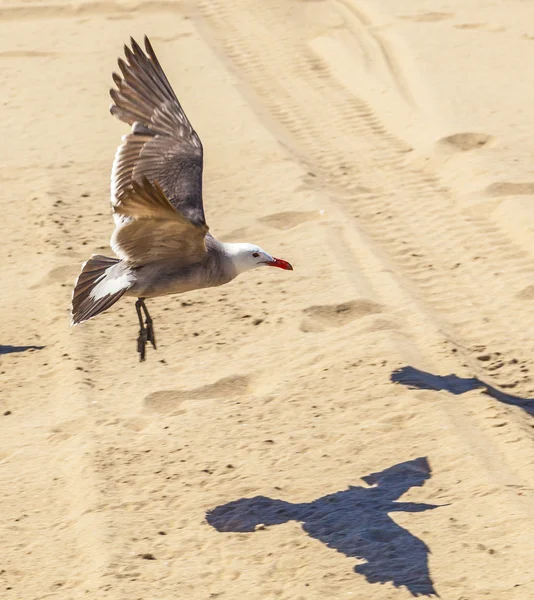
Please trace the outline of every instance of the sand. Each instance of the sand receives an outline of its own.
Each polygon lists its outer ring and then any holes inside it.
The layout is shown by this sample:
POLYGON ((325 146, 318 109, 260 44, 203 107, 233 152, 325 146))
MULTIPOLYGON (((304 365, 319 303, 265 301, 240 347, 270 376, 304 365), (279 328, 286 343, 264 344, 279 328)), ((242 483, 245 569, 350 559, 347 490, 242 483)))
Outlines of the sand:
POLYGON ((534 87, 532 83, 534 6, 528 2, 437 0, 238 0, 45 3, 23 0, 0 4, 2 131, 2 222, 0 464, 2 535, 0 598, 20 600, 97 598, 109 600, 236 599, 316 600, 350 598, 393 600, 437 594, 445 600, 524 600, 534 597, 534 383, 532 377, 534 305, 533 228, 534 87), (115 148, 127 128, 108 114, 110 77, 124 42, 147 33, 205 147, 205 204, 211 231, 222 239, 254 242, 294 264, 294 272, 256 270, 221 288, 150 301, 160 347, 140 365, 136 352, 137 320, 131 299, 78 328, 69 328, 69 296, 81 262, 94 252, 107 253, 112 224, 108 202, 110 170, 115 148))

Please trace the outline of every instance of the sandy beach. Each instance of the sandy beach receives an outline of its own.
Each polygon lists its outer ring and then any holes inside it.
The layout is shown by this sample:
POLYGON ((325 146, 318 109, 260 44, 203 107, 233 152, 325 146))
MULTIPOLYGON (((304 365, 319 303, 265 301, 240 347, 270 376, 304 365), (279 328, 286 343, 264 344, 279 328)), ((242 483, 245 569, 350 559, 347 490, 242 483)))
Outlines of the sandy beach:
POLYGON ((532 366, 534 343, 534 84, 534 5, 528 2, 437 0, 230 0, 80 1, 0 0, 2 235, 0 374, 1 599, 202 600, 407 600, 415 596, 438 596, 444 600, 527 600, 534 597, 534 384, 532 366), (211 232, 224 241, 251 241, 292 262, 295 271, 255 270, 220 288, 149 301, 160 345, 140 364, 136 353, 137 319, 131 298, 77 328, 69 327, 71 290, 81 264, 93 253, 111 254, 110 170, 115 150, 128 127, 109 115, 111 75, 131 35, 140 41, 146 33, 204 146, 204 201, 211 232))

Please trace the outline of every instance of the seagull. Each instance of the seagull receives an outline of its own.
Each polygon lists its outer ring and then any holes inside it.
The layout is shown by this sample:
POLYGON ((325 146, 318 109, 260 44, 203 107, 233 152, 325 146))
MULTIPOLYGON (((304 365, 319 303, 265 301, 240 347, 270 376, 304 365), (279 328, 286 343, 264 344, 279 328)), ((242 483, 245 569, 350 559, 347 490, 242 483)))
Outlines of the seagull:
POLYGON ((156 349, 156 341, 153 322, 145 303, 147 299, 226 284, 243 272, 265 266, 294 270, 289 262, 275 257, 253 243, 222 243, 211 235, 205 218, 202 194, 203 148, 199 137, 191 125, 156 56, 149 39, 144 36, 145 50, 131 37, 131 48, 124 46, 125 59, 119 58, 118 65, 122 75, 112 73, 116 88, 109 90, 112 99, 111 114, 130 125, 132 131, 123 137, 114 157, 111 178, 111 204, 115 227, 109 244, 117 257, 94 255, 83 265, 72 294, 72 326, 84 322, 107 310, 124 296, 138 297, 135 306, 140 327, 137 345, 140 361, 144 361, 148 342, 156 349))

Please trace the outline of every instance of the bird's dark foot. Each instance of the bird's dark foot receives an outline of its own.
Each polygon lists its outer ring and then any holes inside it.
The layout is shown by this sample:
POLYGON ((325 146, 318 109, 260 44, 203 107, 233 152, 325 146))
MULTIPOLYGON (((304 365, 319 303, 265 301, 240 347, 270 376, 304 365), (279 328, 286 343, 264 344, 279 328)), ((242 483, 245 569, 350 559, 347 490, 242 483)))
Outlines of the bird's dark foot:
POLYGON ((140 330, 137 342, 137 350, 140 356, 140 361, 144 361, 146 352, 146 346, 148 339, 148 331, 146 327, 142 327, 140 330))
POLYGON ((154 331, 152 318, 148 315, 145 322, 146 324, 147 340, 151 343, 154 349, 157 349, 155 335, 154 331))
POLYGON ((136 309, 139 321, 140 329, 137 344, 137 348, 141 362, 145 360, 147 342, 150 342, 156 350, 156 342, 152 319, 149 314, 144 302, 144 298, 139 298, 136 303, 136 309), (144 320, 143 317, 143 312, 144 314, 144 320))

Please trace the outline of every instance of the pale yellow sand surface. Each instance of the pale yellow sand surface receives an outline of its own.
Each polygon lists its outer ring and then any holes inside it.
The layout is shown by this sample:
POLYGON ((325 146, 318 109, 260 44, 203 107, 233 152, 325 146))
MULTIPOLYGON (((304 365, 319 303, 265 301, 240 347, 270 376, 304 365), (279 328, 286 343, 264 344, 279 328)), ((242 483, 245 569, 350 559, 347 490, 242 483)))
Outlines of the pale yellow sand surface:
POLYGON ((0 599, 224 600, 401 600, 435 593, 445 600, 526 600, 534 597, 534 383, 532 377, 534 305, 533 231, 534 227, 534 4, 520 1, 400 0, 316 0, 96 1, 49 4, 37 1, 0 2, 1 194, 2 220, 0 426, 1 546, 0 599), (128 127, 108 115, 111 74, 130 34, 140 41, 147 33, 205 148, 205 206, 212 233, 225 240, 254 242, 294 264, 294 272, 255 270, 225 287, 150 301, 160 347, 141 365, 136 354, 137 317, 130 299, 74 330, 69 327, 70 292, 81 263, 92 253, 110 253, 109 179, 114 150, 128 127))

